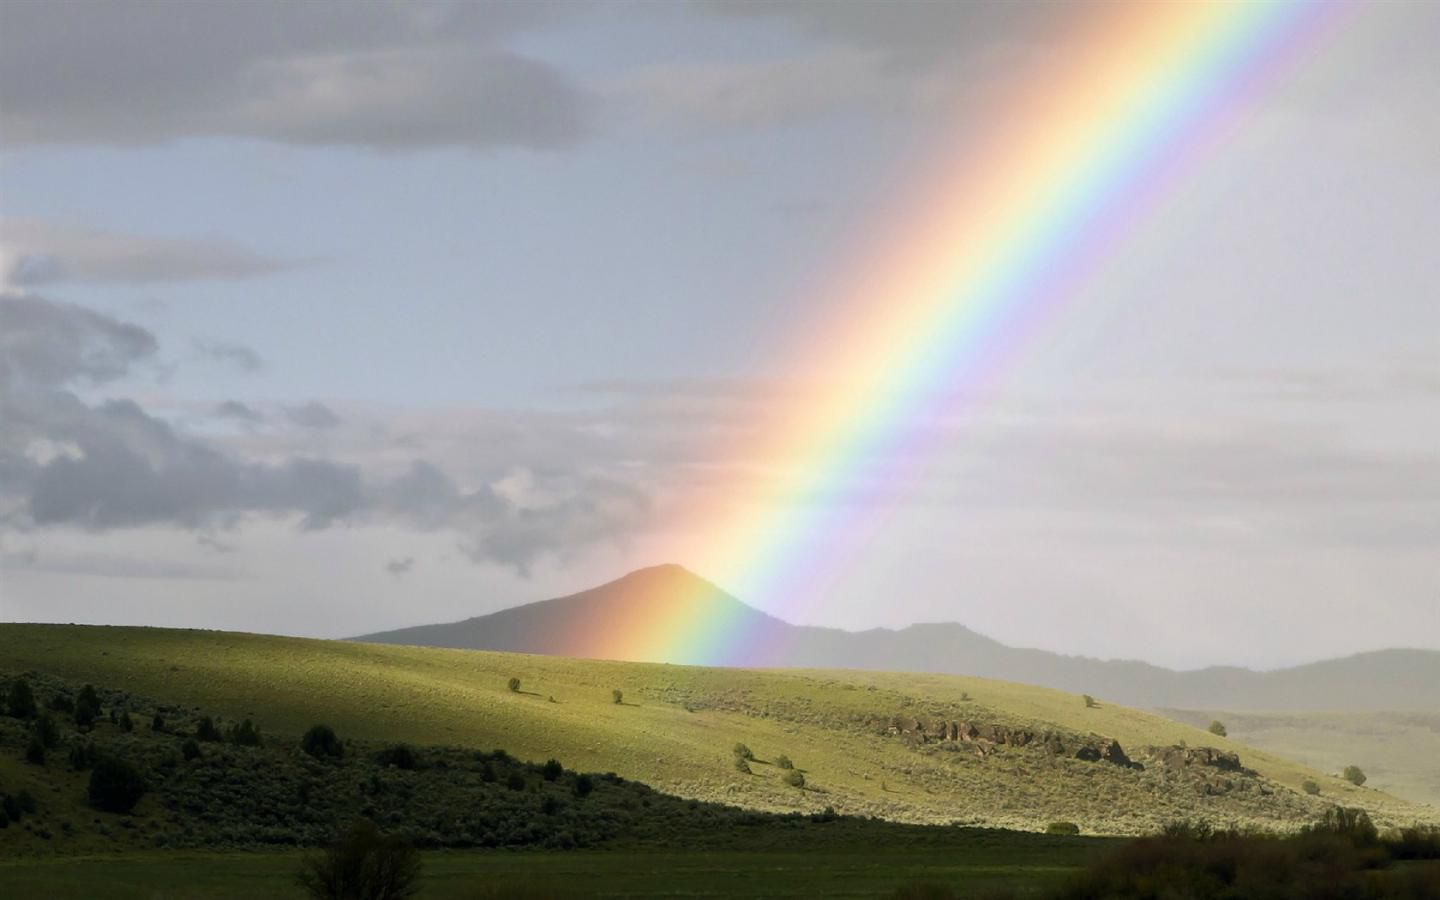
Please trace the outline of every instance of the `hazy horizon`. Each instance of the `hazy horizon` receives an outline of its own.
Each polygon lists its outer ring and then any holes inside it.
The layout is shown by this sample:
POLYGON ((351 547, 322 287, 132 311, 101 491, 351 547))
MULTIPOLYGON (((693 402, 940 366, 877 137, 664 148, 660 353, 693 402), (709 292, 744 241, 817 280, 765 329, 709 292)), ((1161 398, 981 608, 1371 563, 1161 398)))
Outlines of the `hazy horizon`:
POLYGON ((954 621, 1005 644, 1187 669, 1219 664, 1268 669, 1390 647, 1440 649, 1440 137, 1440 4, 1353 4, 1234 104, 1233 113, 1053 308, 997 324, 971 366, 925 384, 943 415, 916 416, 817 485, 806 467, 837 457, 777 454, 773 434, 860 377, 828 341, 856 311, 915 302, 895 285, 866 282, 871 265, 936 239, 925 203, 962 175, 983 185, 1013 175, 977 149, 1032 110, 1011 101, 1094 49, 1085 23, 1109 4, 712 2, 678 4, 454 3, 318 5, 253 2, 5 5, 0 8, 0 620, 192 626, 331 638, 465 618, 591 588, 639 567, 676 562, 784 621, 857 630, 954 621), (779 558, 819 560, 800 594, 745 596, 754 574, 711 570, 730 557, 760 569, 786 515, 820 523, 779 558), (714 512, 735 506, 761 524, 740 543, 714 512))

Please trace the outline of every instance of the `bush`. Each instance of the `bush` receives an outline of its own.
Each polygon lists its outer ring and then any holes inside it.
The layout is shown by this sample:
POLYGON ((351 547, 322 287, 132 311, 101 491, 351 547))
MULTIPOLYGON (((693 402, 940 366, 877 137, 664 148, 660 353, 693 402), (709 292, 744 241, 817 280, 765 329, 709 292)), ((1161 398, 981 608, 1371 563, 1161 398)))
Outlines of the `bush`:
POLYGON ((32 734, 27 744, 25 756, 27 763, 44 766, 45 762, 46 747, 38 735, 32 734))
POLYGON ((7 709, 10 716, 18 719, 27 720, 34 717, 37 711, 36 701, 27 680, 23 678, 18 678, 11 684, 7 699, 7 709))
POLYGON ((42 713, 35 721, 33 733, 40 741, 46 750, 54 749, 58 746, 60 738, 59 730, 52 716, 47 713, 42 713))
POLYGON ((526 781, 522 774, 516 773, 511 773, 507 780, 507 787, 512 791, 523 791, 526 787, 526 781))
POLYGON ((541 771, 545 781, 554 782, 563 774, 563 767, 559 761, 553 758, 548 760, 543 766, 541 771))
POLYGON ((738 759, 749 761, 755 759, 754 753, 748 746, 743 743, 736 743, 733 748, 734 755, 738 759))
POLYGON ((97 693, 93 685, 86 684, 81 690, 75 703, 74 716, 77 727, 83 730, 89 729, 100 715, 101 711, 101 704, 97 693))
POLYGON ((517 677, 511 677, 507 684, 509 691, 518 693, 521 686, 521 680, 517 677))
POLYGON ((1082 697, 1086 708, 1097 708, 1098 704, 1094 697, 1085 693, 1082 697))
POLYGON ((219 742, 223 740, 222 734, 211 717, 205 716, 200 719, 194 736, 196 740, 207 742, 219 742))
POLYGON ((737 771, 744 774, 751 774, 752 771, 746 759, 746 758, 737 755, 734 759, 734 766, 737 771))
POLYGON ((145 793, 146 785, 139 771, 127 762, 111 756, 104 756, 96 762, 91 774, 88 790, 88 798, 91 805, 103 811, 115 813, 129 813, 145 793))
POLYGON ((1222 737, 1226 737, 1228 733, 1226 727, 1218 720, 1213 720, 1208 727, 1208 730, 1211 734, 1222 737))
POLYGON ((1058 821, 1047 824, 1046 833, 1052 835, 1077 835, 1081 832, 1078 825, 1072 822, 1062 821, 1058 821))
POLYGON ((74 771, 83 771, 92 767, 96 760, 96 752, 93 744, 84 744, 76 743, 69 751, 69 764, 74 771))
POLYGON ((200 757, 202 753, 199 743, 192 738, 184 740, 181 748, 181 752, 184 760, 188 761, 196 759, 200 757))
POLYGON ((74 701, 67 695, 63 693, 56 693, 51 698, 46 705, 49 710, 69 714, 73 714, 75 707, 74 701))
POLYGON ((1307 780, 1302 783, 1302 789, 1305 794, 1313 796, 1317 796, 1321 793, 1321 789, 1318 783, 1313 780, 1307 780))
POLYGON ((122 711, 120 715, 117 723, 121 730, 126 733, 132 732, 134 728, 134 724, 132 719, 127 711, 122 711))
POLYGON ((331 758, 338 759, 344 756, 344 746, 334 731, 328 725, 318 724, 311 727, 303 736, 301 744, 303 751, 314 758, 331 758))
POLYGON ((165 732, 166 723, 165 720, 161 714, 157 713, 153 717, 151 723, 151 730, 155 732, 165 732))
POLYGON ((576 779, 573 789, 574 794, 578 797, 583 798, 589 795, 594 790, 594 781, 590 775, 586 774, 581 774, 576 779))
POLYGON ((793 762, 787 755, 781 754, 776 757, 774 762, 777 767, 783 770, 790 770, 794 768, 793 762))
POLYGON ((388 748, 380 752, 377 756, 377 762, 383 766, 394 766, 399 769, 406 770, 413 770, 417 768, 418 762, 416 755, 410 746, 402 743, 388 748))
POLYGON ((791 769, 783 773, 782 777, 782 781, 789 786, 797 788, 803 788, 806 782, 803 774, 797 770, 791 769))
POLYGON ((1367 781, 1367 777, 1359 767, 1354 765, 1349 765, 1343 770, 1342 777, 1346 780, 1357 786, 1361 786, 1367 781))
POLYGON ((321 854, 303 860, 297 879, 300 886, 313 900, 404 900, 418 893, 422 862, 415 848, 401 838, 384 834, 370 821, 361 818, 352 825, 321 854))
POLYGON ((1335 806, 1328 810, 1321 820, 1303 831, 1308 834, 1325 834, 1342 836, 1356 846, 1372 846, 1378 841, 1378 830, 1364 809, 1335 806))
POLYGON ((256 747, 261 746, 262 742, 260 731, 248 717, 237 725, 232 726, 228 731, 227 737, 231 743, 240 746, 251 746, 256 747))
POLYGON ((617 688, 612 691, 612 697, 614 705, 619 705, 623 704, 623 692, 617 688))

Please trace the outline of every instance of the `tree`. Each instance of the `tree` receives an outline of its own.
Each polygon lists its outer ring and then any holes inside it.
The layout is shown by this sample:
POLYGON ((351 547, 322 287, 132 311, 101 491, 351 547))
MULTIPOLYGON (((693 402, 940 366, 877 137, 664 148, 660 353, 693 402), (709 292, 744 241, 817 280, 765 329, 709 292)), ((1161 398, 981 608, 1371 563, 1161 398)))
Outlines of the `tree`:
POLYGON ((88 790, 88 797, 92 806, 103 811, 115 813, 129 813, 147 790, 145 782, 138 770, 127 762, 112 756, 106 755, 97 760, 91 774, 88 790))
POLYGON ((181 748, 182 755, 185 760, 189 761, 200 757, 202 753, 199 743, 192 738, 185 740, 181 748))
POLYGON ((797 788, 803 788, 805 785, 805 779, 803 774, 797 770, 792 769, 782 774, 782 779, 787 785, 797 788))
POLYGON ((734 766, 737 771, 743 774, 751 774, 752 771, 745 757, 737 755, 734 759, 734 766))
POLYGON ((563 766, 558 760, 551 758, 542 766, 542 775, 546 781, 554 782, 563 774, 563 766))
POLYGON ((26 679, 19 678, 11 684, 7 699, 7 707, 10 717, 26 720, 33 718, 36 714, 37 707, 34 695, 26 679))
POLYGON ((514 693, 518 693, 520 691, 521 681, 518 677, 511 677, 508 681, 507 685, 509 690, 514 693))
POLYGON ((1305 794, 1313 796, 1319 795, 1321 793, 1321 789, 1318 783, 1313 780, 1305 780, 1302 784, 1302 789, 1305 794))
POLYGON ((207 742, 218 742, 222 741, 223 737, 218 727, 210 716, 205 716, 200 719, 195 735, 196 740, 207 742))
POLYGON ((776 766, 783 770, 790 770, 794 768, 793 762, 786 754, 778 754, 774 761, 776 766))
POLYGON ((1228 733, 1224 724, 1218 720, 1213 720, 1208 727, 1208 730, 1211 734, 1222 737, 1226 737, 1228 733))
POLYGON ((421 870, 421 860, 415 848, 398 836, 383 834, 370 820, 360 819, 355 822, 321 854, 304 859, 297 877, 300 886, 312 900, 404 900, 418 893, 421 870))
POLYGON ((377 762, 383 766, 394 766, 399 769, 406 770, 413 770, 417 768, 418 762, 416 755, 410 746, 402 743, 390 747, 382 751, 377 757, 377 762))
POLYGON ((618 705, 623 704, 623 692, 617 688, 612 691, 613 704, 618 705))
POLYGON ((302 738, 302 749, 309 755, 316 758, 342 758, 344 751, 344 746, 334 731, 328 725, 318 724, 311 727, 302 738))
POLYGON ((164 732, 166 724, 165 720, 160 713, 156 713, 152 718, 151 727, 152 731, 159 732, 164 732))
POLYGON ((591 776, 587 774, 580 774, 576 779, 573 788, 574 793, 578 798, 583 798, 589 795, 594 789, 594 782, 591 776))
POLYGON ((1086 694, 1082 695, 1086 709, 1087 708, 1097 708, 1099 705, 1093 696, 1086 694))
POLYGON ((121 712, 118 720, 118 724, 122 731, 128 733, 133 731, 134 727, 134 723, 127 710, 121 712))
POLYGON ((228 731, 228 738, 231 743, 240 746, 251 746, 256 747, 261 746, 262 742, 260 731, 248 717, 240 723, 231 727, 228 731))
POLYGON ((754 753, 748 746, 743 743, 736 743, 733 748, 734 755, 738 759, 749 761, 755 759, 754 753))
POLYGON ((58 746, 60 737, 59 730, 53 717, 47 713, 42 713, 36 718, 34 726, 33 733, 43 745, 44 749, 49 750, 58 746))
POLYGON ((87 684, 80 691, 75 703, 74 714, 76 725, 82 730, 88 730, 101 713, 101 702, 93 685, 87 684))
POLYGON ((45 765, 45 758, 46 748, 43 742, 37 734, 32 734, 27 744, 25 757, 27 762, 36 765, 45 765))
POLYGON ((1342 777, 1346 780, 1357 786, 1361 786, 1367 781, 1367 777, 1359 767, 1354 765, 1349 765, 1343 770, 1342 777))

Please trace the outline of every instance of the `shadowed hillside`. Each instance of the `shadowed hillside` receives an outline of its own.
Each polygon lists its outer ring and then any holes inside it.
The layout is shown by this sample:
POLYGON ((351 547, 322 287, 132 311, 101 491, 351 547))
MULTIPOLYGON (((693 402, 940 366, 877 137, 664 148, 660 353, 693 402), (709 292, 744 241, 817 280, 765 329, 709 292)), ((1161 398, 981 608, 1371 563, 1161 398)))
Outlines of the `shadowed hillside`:
POLYGON ((362 641, 467 649, 482 649, 641 661, 697 663, 689 648, 616 642, 612 636, 651 634, 657 622, 695 620, 721 622, 746 638, 730 663, 747 666, 863 669, 965 674, 1088 693, 1131 706, 1263 710, 1379 710, 1440 711, 1440 651, 1398 649, 1379 651, 1268 672, 1220 666, 1180 672, 1136 661, 1102 660, 1007 646, 954 623, 916 624, 900 630, 876 629, 861 632, 793 625, 755 610, 681 567, 669 565, 640 570, 608 584, 570 596, 511 608, 455 623, 415 627, 363 636, 362 641))

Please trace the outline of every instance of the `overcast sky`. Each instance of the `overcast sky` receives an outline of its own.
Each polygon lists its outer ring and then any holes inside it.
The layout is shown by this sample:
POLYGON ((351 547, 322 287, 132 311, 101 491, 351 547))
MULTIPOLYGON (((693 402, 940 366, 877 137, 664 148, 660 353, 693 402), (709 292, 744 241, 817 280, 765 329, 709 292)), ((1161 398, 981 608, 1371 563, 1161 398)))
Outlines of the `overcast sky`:
MULTIPOLYGON (((470 616, 591 586, 642 565, 669 562, 703 524, 685 512, 759 462, 732 450, 828 373, 798 372, 793 350, 831 311, 824 283, 887 214, 942 136, 985 134, 1005 112, 986 101, 1071 41, 1078 5, 844 2, 543 3, 4 2, 0 19, 0 619, 198 626, 333 637, 470 616)), ((921 485, 894 486, 871 541, 836 570, 805 621, 855 628, 953 619, 1009 643, 1182 666, 1227 662, 1266 667, 1387 646, 1440 646, 1440 3, 1396 2, 1351 7, 1328 38, 1254 98, 1235 133, 1205 156, 959 421, 947 423, 921 485)))

